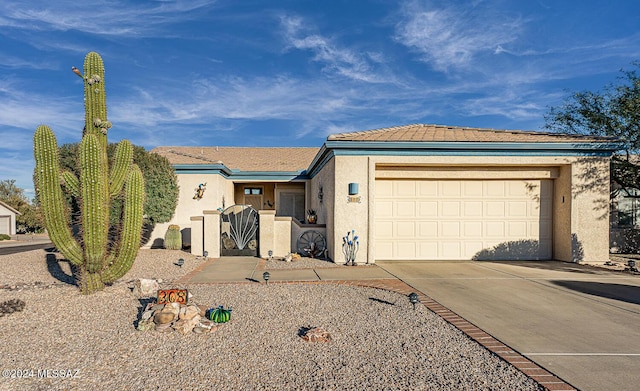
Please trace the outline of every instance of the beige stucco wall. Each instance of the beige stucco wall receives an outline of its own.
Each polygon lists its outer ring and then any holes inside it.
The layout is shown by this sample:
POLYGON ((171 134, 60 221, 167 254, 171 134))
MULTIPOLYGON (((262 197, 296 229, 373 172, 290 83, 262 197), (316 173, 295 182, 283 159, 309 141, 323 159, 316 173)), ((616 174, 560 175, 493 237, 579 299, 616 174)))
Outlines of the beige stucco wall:
POLYGON ((610 162, 608 158, 595 158, 577 158, 572 165, 572 202, 571 225, 573 261, 587 263, 601 263, 607 261, 609 256, 609 210, 610 198, 609 193, 610 185, 609 166, 610 162))
POLYGON ((572 209, 571 180, 572 169, 571 165, 563 165, 559 167, 558 176, 554 181, 553 214, 553 255, 554 259, 570 262, 573 260, 572 247, 571 215, 572 209))
MULTIPOLYGON (((554 258, 559 260, 588 263, 603 262, 608 258, 609 238, 608 206, 609 188, 609 158, 558 157, 470 156, 338 156, 333 159, 335 163, 334 193, 331 198, 334 203, 334 225, 328 224, 328 236, 335 232, 329 243, 330 251, 335 260, 336 253, 341 255, 342 236, 353 228, 360 237, 360 249, 356 262, 375 262, 375 244, 368 239, 374 237, 375 210, 374 205, 376 166, 401 167, 411 166, 416 172, 428 171, 430 167, 456 167, 462 170, 473 167, 473 171, 465 172, 465 177, 478 179, 495 178, 499 175, 508 178, 509 170, 525 171, 532 167, 531 173, 539 174, 547 170, 554 181, 554 258), (359 183, 360 204, 347 202, 348 186, 352 182, 359 183), (508 167, 502 174, 496 174, 495 168, 508 167)), ((332 182, 325 176, 322 182, 332 182)), ((328 175, 332 167, 325 167, 328 175)))
MULTIPOLYGON (((603 262, 608 259, 609 241, 609 158, 562 157, 462 156, 333 156, 309 182, 294 186, 306 186, 306 206, 317 211, 319 224, 325 224, 329 257, 337 263, 345 262, 342 252, 342 238, 352 230, 360 237, 360 248, 356 259, 357 263, 375 262, 375 243, 368 239, 374 237, 375 206, 374 201, 376 175, 388 175, 382 171, 396 168, 409 178, 460 178, 460 171, 464 172, 464 178, 489 179, 524 178, 528 176, 553 179, 553 258, 559 260, 584 263, 603 262), (359 202, 349 198, 348 191, 349 183, 359 183, 359 202), (321 186, 323 194, 322 203, 317 195, 321 186)), ((223 196, 227 207, 234 204, 234 184, 218 175, 200 175, 182 174, 177 176, 180 187, 179 205, 173 220, 156 228, 152 237, 162 238, 169 223, 174 223, 186 228, 191 226, 193 216, 202 216, 204 210, 214 210, 222 206, 223 196), (203 200, 193 200, 195 189, 201 182, 208 182, 203 200)), ((260 256, 266 256, 267 249, 273 249, 275 256, 282 256, 291 251, 295 251, 294 230, 290 221, 275 217, 275 211, 269 211, 269 229, 261 233, 260 256), (270 238, 262 243, 263 233, 270 238)), ((276 189, 287 184, 276 184, 276 189)))
POLYGON ((312 191, 307 200, 309 207, 316 210, 318 217, 317 223, 327 225, 326 235, 328 254, 330 259, 337 263, 343 262, 341 248, 341 241, 339 244, 340 247, 336 247, 335 240, 334 230, 329 227, 334 227, 335 183, 335 159, 331 159, 321 170, 318 174, 314 176, 307 186, 312 191), (318 198, 318 192, 320 187, 322 187, 323 193, 322 203, 318 198))
POLYGON ((183 232, 183 241, 186 245, 190 245, 190 238, 191 216, 202 216, 204 210, 215 210, 223 205, 223 199, 225 206, 230 206, 234 204, 234 191, 232 182, 217 174, 177 174, 179 189, 179 193, 177 206, 173 217, 169 222, 161 224, 157 224, 154 228, 149 241, 143 247, 150 247, 162 242, 167 229, 170 224, 178 224, 183 232), (203 198, 199 200, 193 199, 196 189, 200 183, 207 183, 206 188, 203 198))
MULTIPOLYGON (((333 258, 336 263, 343 263, 345 260, 342 252, 343 238, 349 232, 354 231, 360 242, 359 250, 356 256, 356 263, 363 264, 368 261, 368 246, 370 235, 370 208, 369 204, 372 197, 370 182, 371 178, 369 174, 369 163, 370 157, 364 156, 335 156, 335 173, 333 197, 334 210, 333 236, 329 242, 329 247, 334 249, 335 257, 333 258), (359 197, 359 202, 349 198, 349 183, 358 183, 359 193, 355 198, 359 197)), ((327 225, 330 232, 332 226, 327 225)))

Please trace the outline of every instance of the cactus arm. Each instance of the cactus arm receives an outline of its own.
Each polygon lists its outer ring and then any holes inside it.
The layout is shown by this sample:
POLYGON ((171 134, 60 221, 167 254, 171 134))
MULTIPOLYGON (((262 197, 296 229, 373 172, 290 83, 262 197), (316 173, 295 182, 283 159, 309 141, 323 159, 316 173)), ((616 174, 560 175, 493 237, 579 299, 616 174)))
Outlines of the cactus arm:
POLYGON ((70 192, 75 198, 79 197, 80 193, 79 186, 79 182, 75 174, 69 171, 64 170, 61 175, 62 183, 66 190, 70 192))
POLYGON ((80 265, 83 260, 82 248, 73 237, 71 230, 67 223, 66 203, 60 185, 58 148, 55 136, 49 127, 42 125, 37 128, 34 137, 34 154, 36 162, 36 178, 39 200, 44 212, 45 222, 50 238, 58 250, 74 265, 80 265))
POLYGON ((101 147, 103 147, 106 155, 107 141, 107 130, 111 125, 107 119, 106 92, 104 84, 104 65, 100 56, 94 52, 89 52, 85 58, 84 67, 85 110, 85 129, 88 134, 94 134, 98 139, 101 147))
POLYGON ((92 134, 87 134, 83 137, 80 147, 80 170, 81 206, 85 259, 87 271, 91 273, 96 273, 102 269, 106 255, 108 241, 109 219, 109 206, 107 168, 106 158, 96 136, 92 134))
POLYGON ((128 174, 125 186, 125 199, 122 230, 117 255, 102 274, 102 280, 106 283, 111 283, 122 277, 131 269, 139 248, 141 239, 141 229, 143 218, 145 192, 144 185, 144 180, 141 171, 137 165, 132 164, 132 168, 128 174))
POLYGON ((122 190, 126 178, 131 166, 133 159, 133 145, 127 140, 122 140, 116 147, 114 162, 111 168, 110 177, 110 197, 112 198, 118 195, 122 190))

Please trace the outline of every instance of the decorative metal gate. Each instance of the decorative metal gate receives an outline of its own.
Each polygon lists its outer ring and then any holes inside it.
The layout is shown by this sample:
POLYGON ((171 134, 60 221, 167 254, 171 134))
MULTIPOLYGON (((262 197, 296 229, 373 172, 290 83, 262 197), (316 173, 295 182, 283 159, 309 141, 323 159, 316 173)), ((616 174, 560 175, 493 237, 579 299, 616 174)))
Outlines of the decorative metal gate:
POLYGON ((258 256, 258 213, 249 205, 234 205, 224 210, 221 215, 221 256, 258 256))

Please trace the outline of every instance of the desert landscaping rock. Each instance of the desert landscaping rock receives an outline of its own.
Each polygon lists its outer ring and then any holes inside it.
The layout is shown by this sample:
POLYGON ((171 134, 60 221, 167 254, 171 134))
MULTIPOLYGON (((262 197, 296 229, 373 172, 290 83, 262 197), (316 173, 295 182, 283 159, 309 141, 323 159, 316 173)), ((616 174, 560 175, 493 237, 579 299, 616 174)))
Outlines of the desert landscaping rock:
MULTIPOLYGON (((190 304, 233 307, 232 322, 198 334, 192 330, 211 324, 201 318, 187 336, 172 330, 170 323, 154 325, 155 331, 142 332, 136 329, 150 301, 132 295, 132 284, 119 283, 89 296, 79 295, 77 287, 68 284, 49 290, 0 291, 2 301, 21 298, 26 304, 25 310, 0 318, 3 345, 0 366, 4 369, 32 368, 36 370, 48 368, 78 370, 78 376, 70 379, 36 378, 0 379, 0 390, 169 389, 207 390, 214 389, 232 390, 365 389, 413 390, 539 390, 540 386, 510 365, 486 350, 424 307, 414 309, 404 295, 377 289, 328 284, 243 284, 195 285, 187 287, 193 295, 190 304), (305 327, 319 327, 330 332, 331 341, 326 343, 307 343, 298 334, 305 327)), ((12 255, 0 256, 0 284, 53 280, 47 269, 44 251, 31 252, 31 260, 23 256, 18 266, 11 259, 12 255), (11 270, 19 267, 28 271, 11 270)), ((162 278, 166 284, 189 271, 167 266, 174 258, 173 252, 149 250, 137 260, 133 270, 122 280, 133 281, 137 278, 162 278)))

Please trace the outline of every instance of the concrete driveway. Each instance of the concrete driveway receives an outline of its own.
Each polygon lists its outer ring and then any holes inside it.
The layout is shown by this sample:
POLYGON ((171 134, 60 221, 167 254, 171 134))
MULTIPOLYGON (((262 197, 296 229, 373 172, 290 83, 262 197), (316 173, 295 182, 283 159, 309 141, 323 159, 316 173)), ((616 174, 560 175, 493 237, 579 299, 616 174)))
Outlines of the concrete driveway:
POLYGON ((379 261, 377 265, 430 297, 580 390, 638 390, 640 386, 640 276, 608 271, 585 266, 552 261, 540 262, 489 262, 379 261))

